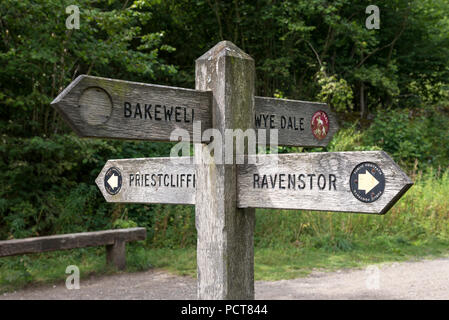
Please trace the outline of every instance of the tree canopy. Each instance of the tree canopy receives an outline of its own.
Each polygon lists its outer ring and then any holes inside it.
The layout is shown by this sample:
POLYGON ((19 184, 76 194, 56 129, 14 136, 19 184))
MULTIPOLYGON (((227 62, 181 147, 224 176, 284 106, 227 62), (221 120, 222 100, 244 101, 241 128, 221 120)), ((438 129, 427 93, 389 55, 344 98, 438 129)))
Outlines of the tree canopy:
POLYGON ((257 91, 258 95, 324 100, 332 104, 337 111, 359 112, 366 113, 376 108, 401 107, 439 98, 449 79, 449 3, 445 0, 382 0, 375 2, 380 10, 380 29, 368 30, 365 26, 367 1, 338 0, 334 1, 318 0, 272 1, 168 0, 164 1, 148 0, 123 1, 107 0, 92 1, 84 0, 76 2, 80 9, 80 29, 67 29, 65 23, 68 15, 64 9, 73 2, 56 0, 35 1, 31 0, 4 0, 0 5, 0 63, 0 99, 2 119, 10 130, 20 131, 24 134, 50 135, 61 131, 61 122, 55 111, 48 104, 77 74, 89 74, 122 79, 170 84, 192 87, 194 82, 194 60, 220 40, 230 40, 254 57, 257 68, 257 91))

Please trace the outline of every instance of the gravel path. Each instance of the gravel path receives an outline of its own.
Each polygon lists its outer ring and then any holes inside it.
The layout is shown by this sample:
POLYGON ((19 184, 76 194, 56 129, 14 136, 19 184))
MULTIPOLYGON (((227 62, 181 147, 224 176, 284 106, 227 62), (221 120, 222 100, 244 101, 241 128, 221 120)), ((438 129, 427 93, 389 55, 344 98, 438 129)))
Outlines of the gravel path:
MULTIPOLYGON (((351 269, 334 272, 314 272, 306 278, 276 281, 256 281, 256 299, 406 299, 449 299, 449 257, 440 259, 379 265, 377 268, 372 266, 365 269, 351 269)), ((196 299, 196 280, 189 277, 176 276, 160 270, 151 270, 145 272, 93 277, 85 280, 81 279, 81 288, 77 290, 67 290, 64 283, 48 286, 33 287, 18 291, 0 295, 0 300, 5 299, 182 299, 196 299)))

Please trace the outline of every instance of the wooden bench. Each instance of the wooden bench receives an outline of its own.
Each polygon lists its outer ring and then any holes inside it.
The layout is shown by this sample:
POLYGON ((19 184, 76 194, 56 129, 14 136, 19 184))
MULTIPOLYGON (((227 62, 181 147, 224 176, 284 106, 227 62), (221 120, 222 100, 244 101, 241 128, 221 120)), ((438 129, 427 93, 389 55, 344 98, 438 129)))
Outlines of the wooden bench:
POLYGON ((145 240, 146 236, 146 228, 130 228, 128 229, 118 229, 93 232, 88 232, 29 238, 8 240, 0 241, 0 257, 11 256, 32 253, 39 253, 44 252, 89 247, 106 245, 106 256, 107 264, 116 266, 118 269, 122 270, 126 268, 126 252, 125 248, 126 242, 145 240))

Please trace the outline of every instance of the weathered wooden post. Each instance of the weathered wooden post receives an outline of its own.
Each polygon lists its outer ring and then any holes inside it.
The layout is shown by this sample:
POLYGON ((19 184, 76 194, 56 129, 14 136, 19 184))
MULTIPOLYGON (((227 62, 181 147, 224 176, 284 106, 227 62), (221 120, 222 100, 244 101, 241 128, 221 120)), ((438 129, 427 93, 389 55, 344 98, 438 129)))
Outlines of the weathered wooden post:
MULTIPOLYGON (((219 163, 210 163, 209 159, 211 153, 207 144, 195 144, 197 186, 196 191, 196 225, 198 236, 197 243, 198 299, 254 299, 254 257, 253 238, 255 219, 255 212, 254 208, 237 209, 237 171, 235 163, 227 165, 223 160, 219 163)), ((219 130, 222 136, 221 153, 224 159, 225 153, 225 129, 246 129, 254 127, 254 87, 255 69, 254 60, 231 42, 222 41, 196 60, 196 90, 213 91, 212 112, 212 127, 219 130)), ((214 150, 215 154, 221 150, 214 150)))
POLYGON ((112 265, 117 267, 120 271, 126 269, 126 242, 122 240, 117 240, 114 244, 106 246, 106 260, 108 265, 112 265))

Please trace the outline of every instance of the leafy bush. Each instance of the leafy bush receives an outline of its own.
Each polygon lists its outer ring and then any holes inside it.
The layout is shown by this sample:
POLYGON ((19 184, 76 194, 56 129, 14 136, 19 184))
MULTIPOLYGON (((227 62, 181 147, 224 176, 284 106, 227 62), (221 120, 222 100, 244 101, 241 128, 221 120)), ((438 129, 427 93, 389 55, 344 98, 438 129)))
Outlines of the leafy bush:
MULTIPOLYGON (((128 158, 167 155, 172 144, 94 140, 95 139, 80 139, 73 135, 56 135, 49 138, 36 137, 30 138, 20 138, 3 135, 0 147, 0 180, 2 184, 0 191, 0 239, 25 237, 103 229, 111 227, 113 222, 123 215, 124 205, 106 203, 94 182, 108 158, 128 158)), ((145 217, 139 220, 149 220, 148 216, 152 211, 142 210, 128 215, 132 217, 146 211, 145 217)), ((130 206, 130 211, 135 210, 136 206, 130 206)))
POLYGON ((327 150, 331 152, 348 151, 359 151, 380 150, 380 148, 375 146, 363 144, 364 133, 356 128, 359 123, 355 123, 344 128, 344 126, 341 128, 339 130, 327 146, 327 150))
POLYGON ((353 103, 354 98, 352 89, 345 79, 342 78, 338 79, 336 75, 327 76, 324 66, 322 67, 315 77, 317 77, 317 81, 321 89, 317 96, 317 98, 321 101, 327 102, 330 105, 338 112, 345 112, 350 111, 354 108, 353 103))
POLYGON ((113 228, 120 229, 133 228, 137 227, 137 223, 131 220, 117 219, 113 222, 113 228))
POLYGON ((449 117, 436 108, 427 108, 416 110, 397 110, 379 111, 369 129, 364 132, 362 141, 366 145, 371 145, 376 146, 392 155, 394 159, 411 171, 416 161, 421 169, 426 169, 439 166, 444 168, 449 165, 449 145, 442 141, 449 141, 449 117))

